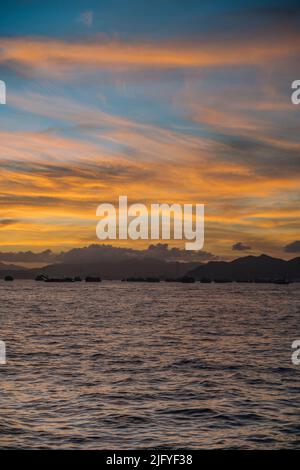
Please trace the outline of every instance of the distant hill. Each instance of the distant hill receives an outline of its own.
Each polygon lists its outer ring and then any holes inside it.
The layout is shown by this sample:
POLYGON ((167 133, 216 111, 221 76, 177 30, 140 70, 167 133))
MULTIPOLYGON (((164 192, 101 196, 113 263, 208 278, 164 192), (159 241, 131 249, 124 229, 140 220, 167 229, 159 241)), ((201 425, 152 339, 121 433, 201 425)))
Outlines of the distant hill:
POLYGON ((2 262, 0 262, 0 270, 5 270, 14 271, 25 270, 26 268, 21 267, 17 265, 11 264, 6 264, 2 262))
POLYGON ((263 254, 259 256, 248 256, 236 259, 230 262, 218 261, 214 261, 203 264, 192 270, 187 273, 188 275, 193 277, 198 280, 203 278, 218 279, 226 279, 238 281, 239 280, 244 281, 258 279, 270 279, 272 280, 279 279, 300 280, 300 257, 287 261, 275 258, 263 254))
POLYGON ((0 269, 0 277, 2 278, 8 275, 12 275, 16 278, 33 279, 39 274, 45 274, 51 277, 70 277, 79 276, 84 277, 89 276, 99 276, 105 279, 112 280, 116 280, 129 277, 158 277, 161 279, 168 277, 177 277, 184 276, 189 271, 200 265, 199 263, 189 262, 171 262, 163 260, 147 258, 129 258, 131 259, 116 261, 109 261, 93 263, 60 263, 52 264, 42 268, 26 269, 22 271, 6 270, 0 269))
POLYGON ((229 262, 219 261, 212 261, 205 264, 201 264, 193 262, 180 262, 168 261, 156 258, 134 258, 108 261, 89 262, 55 263, 42 268, 27 269, 12 265, 12 268, 0 262, 0 278, 4 278, 7 275, 11 275, 16 278, 25 279, 33 279, 39 274, 43 273, 50 277, 99 276, 105 279, 114 280, 130 277, 157 277, 161 279, 180 277, 186 275, 193 277, 197 280, 204 278, 208 278, 212 280, 225 279, 237 281, 249 281, 257 279, 266 280, 287 279, 289 280, 300 281, 300 257, 287 261, 264 255, 258 256, 248 256, 239 258, 229 262))

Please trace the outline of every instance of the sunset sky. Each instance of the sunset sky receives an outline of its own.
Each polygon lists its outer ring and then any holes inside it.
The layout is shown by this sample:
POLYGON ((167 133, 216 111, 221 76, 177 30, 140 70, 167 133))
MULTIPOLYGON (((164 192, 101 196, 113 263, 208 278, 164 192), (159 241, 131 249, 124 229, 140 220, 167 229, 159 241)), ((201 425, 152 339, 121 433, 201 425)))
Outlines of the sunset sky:
MULTIPOLYGON (((131 202, 204 203, 206 207, 204 251, 230 259, 245 254, 266 253, 288 259, 300 255, 300 237, 300 107, 291 103, 291 83, 300 77, 300 11, 295 2, 262 1, 122 0, 92 1, 12 1, 1 4, 0 49, 0 77, 7 85, 7 105, 0 105, 0 198, 0 251, 44 250, 49 248, 56 251, 98 243, 95 231, 97 222, 96 209, 101 202, 117 202, 119 195, 126 194, 131 202)), ((143 247, 149 243, 126 242, 128 246, 143 247)))

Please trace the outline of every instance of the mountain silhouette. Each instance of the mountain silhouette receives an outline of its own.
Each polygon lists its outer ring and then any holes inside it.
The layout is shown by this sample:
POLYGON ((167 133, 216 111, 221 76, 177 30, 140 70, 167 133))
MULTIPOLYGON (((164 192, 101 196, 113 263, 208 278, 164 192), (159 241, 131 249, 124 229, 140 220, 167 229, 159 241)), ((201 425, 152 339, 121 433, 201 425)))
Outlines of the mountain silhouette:
POLYGON ((12 264, 7 264, 0 262, 0 270, 1 270, 7 271, 5 270, 13 271, 17 271, 26 269, 24 267, 12 264))
POLYGON ((0 264, 0 279, 12 274, 14 278, 25 279, 33 279, 40 274, 58 278, 62 277, 87 276, 97 276, 109 280, 118 280, 130 277, 156 277, 160 279, 175 278, 186 276, 192 277, 197 280, 205 279, 218 280, 249 281, 260 280, 274 280, 283 279, 295 281, 300 281, 300 256, 288 261, 264 255, 241 257, 229 262, 223 261, 211 261, 205 264, 191 262, 167 261, 163 259, 144 257, 146 258, 134 257, 128 259, 99 261, 95 262, 86 262, 81 259, 76 262, 69 263, 65 262, 50 264, 42 268, 33 268, 29 269, 0 264))
POLYGON ((105 261, 93 263, 80 262, 76 263, 58 263, 49 265, 42 268, 24 269, 18 271, 14 270, 4 270, 0 268, 0 277, 2 278, 8 275, 12 275, 16 278, 34 279, 37 275, 42 274, 52 277, 70 277, 79 276, 83 277, 90 276, 99 276, 103 279, 112 280, 116 280, 131 277, 158 277, 161 279, 173 277, 179 277, 183 276, 189 271, 200 265, 199 263, 177 262, 170 262, 163 260, 147 258, 129 258, 131 259, 116 261, 105 261))
POLYGON ((198 280, 204 278, 208 278, 213 280, 218 279, 225 279, 237 281, 252 281, 256 279, 268 279, 273 280, 277 279, 300 280, 300 257, 287 261, 263 254, 259 256, 247 256, 236 259, 230 262, 218 261, 212 261, 201 265, 187 273, 188 275, 193 277, 198 280))

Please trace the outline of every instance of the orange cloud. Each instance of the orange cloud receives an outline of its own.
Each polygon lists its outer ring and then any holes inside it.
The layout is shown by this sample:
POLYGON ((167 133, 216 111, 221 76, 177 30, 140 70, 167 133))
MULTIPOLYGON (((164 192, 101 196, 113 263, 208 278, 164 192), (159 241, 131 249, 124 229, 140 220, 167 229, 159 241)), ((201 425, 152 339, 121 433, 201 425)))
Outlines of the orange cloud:
MULTIPOLYGON (((18 109, 61 121, 81 130, 85 138, 62 137, 58 131, 38 132, 0 131, 1 146, 0 173, 1 194, 0 199, 2 220, 18 220, 17 225, 6 225, 0 231, 0 246, 49 247, 80 246, 89 242, 95 242, 96 208, 99 203, 117 201, 119 194, 127 194, 131 200, 145 202, 204 202, 206 206, 206 237, 209 243, 205 248, 220 254, 226 253, 226 245, 230 255, 232 244, 241 238, 250 246, 263 245, 263 236, 267 245, 275 250, 277 244, 273 241, 276 236, 287 243, 297 224, 299 213, 293 204, 282 206, 283 197, 288 191, 287 201, 296 194, 299 184, 298 173, 293 170, 287 172, 273 171, 274 159, 270 164, 254 157, 254 151, 250 149, 246 158, 239 158, 225 142, 214 138, 193 135, 183 130, 170 130, 105 113, 101 109, 80 104, 62 97, 30 94, 21 96, 11 95, 11 104, 18 109), (117 144, 110 147, 107 143, 117 144)), ((266 133, 266 128, 254 122, 241 121, 238 112, 233 119, 241 137, 254 136, 279 152, 298 152, 298 145, 266 133)), ((216 129, 234 131, 234 127, 226 125, 226 113, 221 109, 204 115, 207 124, 216 129)))
POLYGON ((131 69, 142 68, 156 68, 163 69, 174 68, 209 67, 229 65, 263 65, 270 60, 274 60, 299 53, 300 49, 299 35, 292 33, 278 39, 271 37, 246 40, 239 40, 238 45, 235 41, 227 42, 210 42, 200 39, 195 43, 174 42, 160 43, 149 43, 145 42, 129 43, 97 37, 87 42, 70 42, 52 39, 36 38, 1 38, 0 63, 18 67, 22 67, 34 74, 50 74, 57 77, 63 76, 68 71, 84 67, 88 69, 111 68, 131 69))

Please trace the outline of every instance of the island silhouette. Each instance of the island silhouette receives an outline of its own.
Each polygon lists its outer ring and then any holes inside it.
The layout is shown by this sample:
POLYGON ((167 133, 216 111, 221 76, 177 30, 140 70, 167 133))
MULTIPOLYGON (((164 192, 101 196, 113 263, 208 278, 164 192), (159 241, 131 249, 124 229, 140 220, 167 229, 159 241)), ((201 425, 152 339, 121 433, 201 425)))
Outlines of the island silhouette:
MULTIPOLYGON (((0 263, 0 278, 8 280, 11 276, 15 279, 34 279, 38 281, 53 282, 57 281, 72 282, 83 280, 87 282, 98 282, 102 280, 120 280, 132 282, 157 282, 162 280, 170 282, 177 281, 187 283, 198 281, 205 283, 215 282, 222 283, 234 281, 241 282, 271 282, 284 283, 300 281, 300 257, 287 260, 272 257, 264 254, 257 256, 252 255, 238 258, 231 261, 214 260, 206 262, 187 261, 183 260, 175 261, 156 256, 150 256, 147 251, 147 256, 137 255, 135 251, 125 256, 120 250, 120 256, 102 256, 94 256, 93 260, 88 256, 82 256, 90 253, 90 250, 74 249, 71 258, 68 252, 65 257, 60 257, 53 262, 37 268, 30 268, 13 264, 0 263)), ((98 250, 93 246, 94 253, 98 250)))

